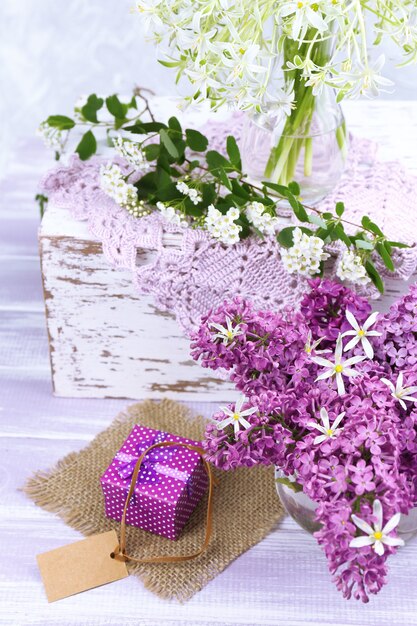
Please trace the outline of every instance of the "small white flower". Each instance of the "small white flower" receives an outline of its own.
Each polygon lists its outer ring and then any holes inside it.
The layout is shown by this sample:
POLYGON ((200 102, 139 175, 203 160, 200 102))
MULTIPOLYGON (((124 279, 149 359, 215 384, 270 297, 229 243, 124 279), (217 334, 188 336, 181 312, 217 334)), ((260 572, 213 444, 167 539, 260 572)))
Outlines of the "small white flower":
POLYGON ((193 203, 194 204, 196 205, 203 200, 201 194, 199 194, 198 190, 194 188, 190 188, 184 181, 180 181, 176 184, 176 188, 184 195, 188 196, 193 203))
POLYGON ((223 214, 217 209, 213 205, 209 205, 205 222, 205 226, 212 236, 228 246, 238 242, 240 238, 241 227, 235 223, 235 220, 239 218, 240 214, 239 210, 235 207, 229 208, 226 214, 223 214))
POLYGON ((172 206, 166 205, 161 202, 157 202, 156 205, 158 209, 166 220, 170 223, 184 227, 188 227, 188 223, 183 214, 175 210, 172 206))
POLYGON ((329 28, 320 9, 320 0, 304 0, 300 1, 292 0, 285 0, 282 4, 279 14, 283 17, 289 17, 292 21, 291 38, 299 42, 305 38, 308 28, 312 27, 320 32, 324 32, 329 28))
POLYGON ((208 325, 214 328, 218 331, 214 336, 214 338, 222 339, 223 345, 226 345, 234 340, 238 336, 242 334, 242 331, 239 324, 233 327, 231 319, 226 315, 226 327, 218 323, 213 322, 208 325))
POLYGON ((138 144, 129 140, 125 139, 118 135, 113 140, 114 147, 117 154, 124 158, 128 163, 134 167, 143 171, 146 171, 150 169, 151 165, 147 160, 142 150, 138 144))
POLYGON ((57 150, 61 150, 63 149, 68 135, 68 131, 62 131, 49 125, 47 122, 42 122, 37 129, 36 133, 43 141, 46 147, 57 150))
POLYGON ((279 219, 273 216, 269 213, 265 211, 265 207, 262 203, 254 201, 246 206, 245 212, 248 219, 261 233, 268 235, 275 235, 275 234, 279 227, 279 219))
POLYGON ((285 268, 290 274, 296 272, 306 276, 311 276, 318 273, 320 267, 320 263, 328 258, 330 254, 323 252, 324 241, 320 238, 303 233, 301 229, 297 227, 293 233, 293 245, 289 248, 281 248, 280 252, 282 261, 285 268))
POLYGON ((353 314, 348 309, 346 312, 346 317, 350 324, 353 330, 345 331, 341 337, 354 336, 346 345, 344 349, 345 352, 352 349, 360 342, 368 359, 373 359, 374 355, 374 351, 368 337, 373 336, 381 336, 381 333, 374 330, 369 330, 375 323, 379 312, 372 313, 363 324, 364 325, 360 326, 353 314))
POLYGON ((335 376, 338 392, 339 395, 343 395, 345 391, 343 376, 350 378, 358 375, 358 372, 350 367, 362 361, 367 357, 361 356, 355 356, 343 361, 342 358, 342 353, 343 347, 341 334, 339 334, 336 344, 334 357, 334 361, 329 360, 322 357, 311 357, 311 360, 315 363, 326 368, 328 368, 316 378, 316 381, 323 380, 335 376))
POLYGON ((245 418, 259 411, 257 407, 252 407, 242 411, 242 406, 247 400, 245 396, 241 396, 235 405, 235 409, 233 411, 227 407, 221 407, 222 412, 229 416, 217 424, 217 428, 221 430, 233 423, 235 436, 239 431, 241 426, 245 429, 251 428, 251 425, 245 418))
POLYGON ((372 98, 378 96, 380 92, 392 93, 392 88, 394 84, 391 80, 379 75, 385 63, 385 57, 382 53, 373 64, 367 63, 365 64, 358 60, 356 70, 346 74, 341 74, 341 79, 350 85, 349 94, 352 99, 364 95, 372 98))
POLYGON ((353 548, 358 548, 372 545, 376 553, 381 556, 385 553, 384 545, 391 546, 403 546, 404 542, 401 538, 388 536, 399 524, 401 515, 398 511, 383 527, 383 510, 380 500, 375 500, 373 504, 373 515, 377 522, 372 526, 354 514, 352 514, 352 520, 356 526, 366 534, 365 536, 356 537, 351 540, 349 546, 353 548))
POLYGON ((322 425, 314 422, 310 422, 306 425, 317 430, 323 434, 318 436, 313 440, 315 445, 319 444, 328 439, 334 438, 340 432, 344 429, 342 428, 337 428, 345 415, 345 412, 340 413, 333 422, 331 427, 328 412, 323 406, 320 410, 320 416, 322 423, 322 425))
POLYGON ((336 274, 341 280, 345 280, 355 284, 365 285, 369 283, 371 279, 367 274, 365 268, 359 255, 355 254, 352 250, 347 250, 342 255, 338 263, 336 270, 336 274))
POLYGON ((407 408, 405 401, 413 402, 417 402, 417 398, 410 395, 417 392, 417 386, 403 387, 403 372, 400 372, 397 379, 395 387, 391 381, 385 378, 381 378, 381 381, 388 386, 391 391, 391 396, 398 400, 403 409, 406 410, 407 408))
POLYGON ((317 340, 313 342, 312 341, 312 332, 308 330, 308 334, 306 343, 304 347, 305 352, 309 355, 310 355, 314 352, 315 354, 319 354, 329 352, 329 350, 328 349, 324 350, 317 350, 317 348, 321 342, 326 338, 322 337, 317 340))

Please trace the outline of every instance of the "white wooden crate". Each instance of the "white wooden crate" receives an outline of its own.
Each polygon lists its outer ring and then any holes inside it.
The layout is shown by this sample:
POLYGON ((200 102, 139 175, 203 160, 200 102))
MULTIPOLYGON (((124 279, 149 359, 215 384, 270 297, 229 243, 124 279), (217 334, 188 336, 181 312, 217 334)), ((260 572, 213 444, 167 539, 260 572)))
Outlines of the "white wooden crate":
POLYGON ((152 296, 141 296, 135 291, 130 271, 111 268, 102 253, 101 242, 91 239, 85 223, 74 220, 66 210, 49 205, 42 222, 39 238, 54 395, 71 397, 160 398, 168 396, 182 400, 227 400, 234 387, 216 377, 216 373, 202 368, 190 358, 190 342, 182 333, 173 315, 160 310, 154 305, 152 296))

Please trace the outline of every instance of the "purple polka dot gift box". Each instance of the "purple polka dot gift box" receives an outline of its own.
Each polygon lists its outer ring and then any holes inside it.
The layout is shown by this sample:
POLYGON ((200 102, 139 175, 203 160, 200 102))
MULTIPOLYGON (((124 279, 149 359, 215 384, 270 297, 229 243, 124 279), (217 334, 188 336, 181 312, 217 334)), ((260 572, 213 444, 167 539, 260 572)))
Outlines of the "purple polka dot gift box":
MULTIPOLYGON (((177 539, 195 507, 207 489, 208 479, 199 454, 182 447, 171 446, 152 449, 144 458, 126 516, 126 523, 173 540, 177 539)), ((153 444, 165 441, 184 443, 199 446, 198 442, 145 427, 136 425, 101 478, 101 483, 105 501, 105 512, 107 517, 121 521, 123 511, 135 465, 141 454, 153 444)))

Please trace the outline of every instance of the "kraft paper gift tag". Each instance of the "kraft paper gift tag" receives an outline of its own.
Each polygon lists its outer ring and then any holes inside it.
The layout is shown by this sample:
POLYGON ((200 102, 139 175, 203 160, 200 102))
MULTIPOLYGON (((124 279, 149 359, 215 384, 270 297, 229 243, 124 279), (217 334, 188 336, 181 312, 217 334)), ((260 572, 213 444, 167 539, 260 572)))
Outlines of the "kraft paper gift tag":
POLYGON ((125 562, 114 559, 110 555, 118 544, 118 539, 115 529, 111 531, 92 536, 77 542, 37 555, 37 560, 49 603, 99 586, 125 578, 128 574, 125 562))

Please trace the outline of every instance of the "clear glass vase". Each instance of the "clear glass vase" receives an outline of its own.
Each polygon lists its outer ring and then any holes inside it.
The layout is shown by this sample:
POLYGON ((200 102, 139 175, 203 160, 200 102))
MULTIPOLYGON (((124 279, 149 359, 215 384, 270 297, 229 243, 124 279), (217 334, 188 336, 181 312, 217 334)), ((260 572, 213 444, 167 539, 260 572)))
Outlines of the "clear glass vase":
POLYGON ((304 77, 303 68, 305 63, 312 63, 319 67, 325 67, 330 58, 335 39, 332 34, 327 38, 310 45, 297 43, 286 36, 274 74, 275 80, 268 91, 274 94, 274 84, 284 85, 293 91, 295 104, 289 115, 283 115, 279 104, 270 97, 262 112, 248 114, 245 121, 241 142, 243 169, 252 181, 267 181, 287 186, 292 180, 300 183, 302 200, 307 204, 314 204, 335 188, 344 170, 347 152, 347 137, 345 120, 334 90, 317 74, 317 84, 309 84, 304 77))
MULTIPOLYGON (((276 481, 276 489, 281 502, 289 515, 296 521, 298 525, 311 534, 320 529, 320 524, 316 521, 315 516, 316 503, 311 500, 307 495, 302 492, 295 492, 291 487, 276 481)), ((417 507, 410 511, 408 515, 402 515, 397 530, 399 536, 406 542, 417 534, 417 507)), ((275 472, 275 478, 280 479, 286 477, 280 468, 276 467, 275 472)))

